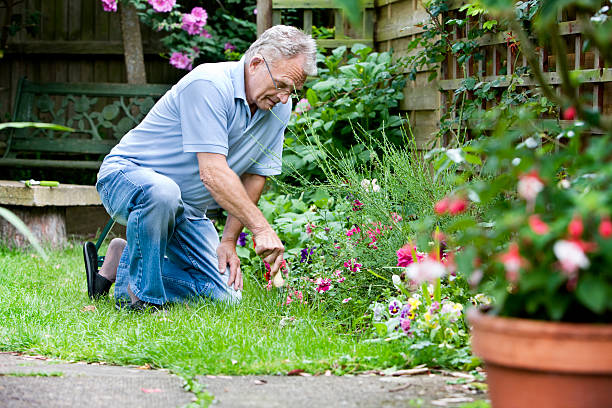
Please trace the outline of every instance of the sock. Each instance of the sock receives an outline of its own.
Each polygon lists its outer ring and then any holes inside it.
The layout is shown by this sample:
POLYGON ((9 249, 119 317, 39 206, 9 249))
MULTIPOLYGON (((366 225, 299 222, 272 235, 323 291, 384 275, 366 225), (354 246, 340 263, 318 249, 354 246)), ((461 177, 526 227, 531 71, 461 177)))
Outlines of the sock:
POLYGON ((115 282, 119 263, 121 255, 127 243, 124 239, 118 238, 114 238, 109 245, 106 253, 104 262, 98 273, 100 275, 112 282, 115 282))

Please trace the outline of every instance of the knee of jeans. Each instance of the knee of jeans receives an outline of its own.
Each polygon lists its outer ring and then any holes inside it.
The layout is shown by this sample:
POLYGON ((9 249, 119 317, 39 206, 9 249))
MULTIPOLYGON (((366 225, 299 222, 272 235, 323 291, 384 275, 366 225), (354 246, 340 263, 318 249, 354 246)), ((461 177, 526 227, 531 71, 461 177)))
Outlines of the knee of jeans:
POLYGON ((154 205, 157 210, 164 211, 175 211, 181 206, 181 195, 180 188, 174 183, 165 183, 160 186, 155 186, 148 191, 147 196, 147 200, 154 205))

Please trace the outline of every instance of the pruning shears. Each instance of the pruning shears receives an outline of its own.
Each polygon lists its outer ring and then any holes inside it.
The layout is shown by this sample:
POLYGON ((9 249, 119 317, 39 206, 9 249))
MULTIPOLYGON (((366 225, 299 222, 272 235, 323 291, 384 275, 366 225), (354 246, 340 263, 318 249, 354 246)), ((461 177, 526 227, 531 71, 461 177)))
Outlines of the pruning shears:
POLYGON ((29 180, 21 180, 20 182, 24 183, 26 187, 39 186, 51 187, 55 187, 59 186, 59 181, 47 181, 45 180, 39 181, 32 179, 29 180))

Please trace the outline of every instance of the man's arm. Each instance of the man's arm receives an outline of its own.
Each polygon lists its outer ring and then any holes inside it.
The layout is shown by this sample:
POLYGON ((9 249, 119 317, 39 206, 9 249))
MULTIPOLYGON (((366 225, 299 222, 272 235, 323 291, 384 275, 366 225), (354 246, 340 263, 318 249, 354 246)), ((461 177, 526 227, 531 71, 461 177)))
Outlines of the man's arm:
MULTIPOLYGON (((225 155, 213 153, 197 153, 201 180, 212 195, 216 202, 234 218, 249 229, 253 233, 256 245, 256 252, 263 260, 271 265, 271 273, 273 277, 279 270, 283 260, 284 246, 261 212, 252 200, 240 179, 229 167, 225 155)), ((235 232, 236 226, 229 226, 235 232)))
MULTIPOLYGON (((240 261, 236 253, 236 242, 243 228, 243 224, 236 218, 229 214, 224 228, 222 239, 217 249, 220 273, 224 273, 229 264, 230 270, 230 276, 228 282, 229 287, 234 283, 235 289, 242 289, 243 285, 242 278, 242 274, 240 270, 240 261)), ((248 173, 242 175, 240 178, 247 194, 253 203, 257 204, 265 184, 266 178, 263 176, 248 173)))

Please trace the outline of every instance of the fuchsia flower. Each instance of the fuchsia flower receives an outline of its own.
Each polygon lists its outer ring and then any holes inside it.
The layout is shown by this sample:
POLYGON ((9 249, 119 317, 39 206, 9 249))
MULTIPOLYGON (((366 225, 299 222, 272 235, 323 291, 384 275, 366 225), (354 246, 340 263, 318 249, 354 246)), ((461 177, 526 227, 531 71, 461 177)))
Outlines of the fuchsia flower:
POLYGON ((575 215, 570 222, 568 226, 568 231, 571 237, 575 239, 576 239, 580 238, 583 233, 584 229, 584 226, 581 218, 579 215, 575 215))
POLYGON ((612 237, 612 222, 611 222, 609 217, 603 217, 601 221, 598 229, 600 234, 602 238, 607 238, 605 239, 612 237))
POLYGON ((313 231, 313 228, 316 228, 316 225, 313 223, 307 223, 305 229, 305 230, 308 235, 312 235, 313 231))
POLYGON ((190 57, 185 54, 177 52, 173 52, 171 55, 170 60, 170 64, 179 69, 185 69, 189 71, 192 70, 192 61, 190 57))
POLYGON ((519 176, 519 181, 517 187, 518 194, 528 202, 533 203, 538 195, 542 190, 545 186, 537 171, 533 169, 532 171, 523 175, 519 176))
POLYGON ((548 225, 540 219, 539 215, 535 214, 531 215, 528 219, 528 224, 535 234, 540 235, 544 235, 548 233, 550 229, 548 225))
POLYGON ((117 0, 102 0, 102 4, 104 11, 109 12, 116 12, 117 10, 117 0))
POLYGON ((448 210, 449 204, 450 204, 450 200, 449 199, 445 197, 434 205, 434 212, 439 215, 441 215, 445 214, 448 210))
POLYGON ((348 297, 350 298, 346 298, 342 300, 342 303, 348 303, 351 299, 352 301, 352 297, 348 297))
POLYGON ((432 283, 435 279, 443 277, 447 272, 445 265, 438 261, 428 257, 422 261, 417 263, 413 263, 406 267, 406 276, 418 284, 428 281, 432 283))
POLYGON ((589 267, 590 263, 582 247, 577 242, 565 240, 560 240, 555 243, 553 247, 553 252, 559 260, 561 269, 570 278, 574 277, 580 268, 584 269, 589 267))
POLYGON ((499 256, 500 261, 502 262, 506 270, 506 279, 509 281, 514 283, 518 280, 520 268, 527 265, 527 261, 521 257, 519 250, 518 243, 512 242, 509 247, 507 252, 499 256))
POLYGON ((403 219, 401 215, 396 212, 391 212, 390 214, 391 218, 394 223, 398 223, 402 221, 403 219))
POLYGON ((352 228, 345 233, 345 235, 349 237, 353 235, 361 232, 360 228, 359 227, 355 227, 353 228, 352 228))
POLYGON ((148 0, 148 3, 152 6, 155 11, 160 12, 167 12, 171 11, 174 6, 176 2, 176 0, 148 0))
POLYGON ((364 204, 357 199, 356 198, 353 202, 353 211, 360 211, 364 204))
POLYGON ((452 200, 451 200, 448 206, 448 210, 451 215, 457 215, 463 213, 467 209, 468 205, 468 201, 461 197, 459 197, 452 200))
POLYGON ((315 282, 317 285, 316 291, 320 293, 323 293, 331 289, 331 279, 327 278, 323 279, 324 278, 318 278, 315 282))

